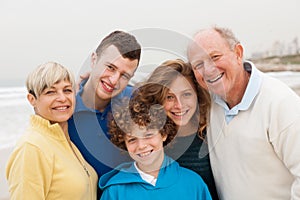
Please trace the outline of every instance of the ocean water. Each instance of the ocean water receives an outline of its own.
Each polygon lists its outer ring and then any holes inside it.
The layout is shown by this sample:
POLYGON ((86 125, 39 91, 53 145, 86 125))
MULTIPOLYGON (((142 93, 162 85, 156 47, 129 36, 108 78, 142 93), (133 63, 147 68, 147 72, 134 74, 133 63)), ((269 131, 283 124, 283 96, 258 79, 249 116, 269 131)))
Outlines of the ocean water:
POLYGON ((33 114, 33 110, 28 102, 26 98, 26 87, 0 87, 0 128, 0 149, 14 144, 16 140, 22 133, 26 127, 29 120, 30 114, 33 114))
POLYGON ((5 166, 8 158, 17 140, 22 134, 24 130, 28 124, 30 114, 33 114, 33 110, 30 105, 27 101, 26 96, 26 91, 25 87, 0 87, 0 200, 8 200, 8 188, 5 177, 5 166))

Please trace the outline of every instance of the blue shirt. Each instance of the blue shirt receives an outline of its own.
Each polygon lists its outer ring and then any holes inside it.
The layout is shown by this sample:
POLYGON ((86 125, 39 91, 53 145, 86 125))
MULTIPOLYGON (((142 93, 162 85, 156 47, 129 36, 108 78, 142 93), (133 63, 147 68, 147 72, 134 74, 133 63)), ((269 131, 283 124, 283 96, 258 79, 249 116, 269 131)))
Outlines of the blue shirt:
POLYGON ((255 67, 251 62, 247 61, 245 62, 244 63, 244 69, 251 74, 250 77, 249 82, 243 97, 240 103, 230 109, 229 108, 227 104, 221 97, 217 95, 213 95, 213 100, 218 104, 224 108, 226 122, 228 123, 240 112, 238 111, 243 111, 248 110, 253 101, 255 97, 258 93, 261 85, 262 80, 262 76, 259 70, 255 68, 255 67))
POLYGON ((168 156, 165 157, 158 175, 156 184, 155 186, 143 180, 135 167, 133 162, 123 163, 117 168, 102 176, 99 181, 99 187, 104 190, 101 200, 109 200, 113 199, 124 200, 154 200, 180 199, 197 200, 211 200, 211 195, 210 195, 206 185, 200 176, 191 170, 179 166, 179 164, 168 156))
MULTIPOLYGON (((86 107, 83 102, 81 96, 85 82, 80 86, 80 89, 76 97, 76 105, 74 113, 72 117, 68 121, 68 127, 70 138, 72 141, 78 148, 88 163, 95 169, 97 173, 99 178, 105 173, 109 171, 121 163, 129 160, 129 157, 127 153, 123 152, 110 141, 108 133, 108 118, 111 111, 111 104, 110 102, 103 112, 93 109, 86 107)), ((132 87, 128 86, 116 97, 121 98, 125 96, 130 96, 132 92, 132 87)))

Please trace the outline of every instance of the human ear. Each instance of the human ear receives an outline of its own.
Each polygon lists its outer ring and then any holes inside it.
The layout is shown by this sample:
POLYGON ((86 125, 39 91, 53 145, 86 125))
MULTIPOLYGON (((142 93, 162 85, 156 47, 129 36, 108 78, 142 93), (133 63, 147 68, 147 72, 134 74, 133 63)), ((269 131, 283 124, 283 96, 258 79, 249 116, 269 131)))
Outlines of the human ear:
POLYGON ((235 47, 235 53, 238 59, 239 60, 243 60, 243 55, 244 51, 243 47, 239 42, 235 47))
POLYGON ((32 106, 35 107, 36 101, 36 97, 33 95, 29 93, 27 95, 27 99, 32 106))
POLYGON ((168 136, 167 135, 163 135, 162 138, 163 142, 165 142, 168 136))
POLYGON ((91 68, 94 68, 95 64, 96 65, 98 58, 98 56, 96 52, 93 52, 91 56, 91 68))

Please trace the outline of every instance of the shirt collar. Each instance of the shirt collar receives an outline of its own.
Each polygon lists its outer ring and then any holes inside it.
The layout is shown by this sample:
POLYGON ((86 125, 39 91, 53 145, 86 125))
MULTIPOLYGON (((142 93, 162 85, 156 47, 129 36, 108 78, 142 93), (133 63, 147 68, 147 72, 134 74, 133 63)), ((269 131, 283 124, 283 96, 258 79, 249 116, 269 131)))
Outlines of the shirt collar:
POLYGON ((134 165, 136 169, 140 175, 143 180, 149 183, 154 186, 156 185, 157 178, 155 178, 155 177, 140 170, 137 165, 135 161, 134 164, 134 165))
MULTIPOLYGON (((83 92, 84 85, 86 84, 87 80, 85 80, 80 83, 80 85, 79 90, 76 95, 76 101, 75 110, 75 114, 76 112, 89 111, 87 112, 101 113, 101 112, 95 109, 90 108, 86 107, 83 101, 81 96, 83 92)), ((109 111, 111 107, 110 102, 102 113, 103 113, 103 114, 108 112, 109 111)))
POLYGON ((221 97, 217 95, 213 95, 213 100, 218 104, 223 107, 225 111, 225 115, 227 123, 235 116, 237 115, 240 110, 242 111, 249 109, 249 108, 257 94, 258 94, 261 84, 262 80, 262 73, 257 69, 253 63, 249 61, 245 61, 244 64, 244 69, 251 74, 250 77, 246 90, 242 99, 240 103, 230 109, 229 108, 226 103, 221 97))

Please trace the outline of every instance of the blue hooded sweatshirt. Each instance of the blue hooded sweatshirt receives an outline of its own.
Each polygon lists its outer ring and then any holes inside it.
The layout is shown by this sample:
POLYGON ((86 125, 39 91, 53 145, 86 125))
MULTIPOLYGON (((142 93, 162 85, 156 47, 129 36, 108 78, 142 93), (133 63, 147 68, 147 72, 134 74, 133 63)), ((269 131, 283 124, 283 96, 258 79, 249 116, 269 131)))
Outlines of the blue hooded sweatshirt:
POLYGON ((99 187, 104 191, 100 200, 154 200, 182 199, 195 200, 212 200, 206 185, 200 176, 194 172, 186 168, 180 167, 178 163, 169 157, 165 155, 163 163, 158 175, 157 181, 155 186, 152 185, 143 180, 134 166, 134 162, 125 163, 120 165, 115 169, 103 175, 99 181, 99 187))

